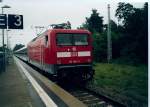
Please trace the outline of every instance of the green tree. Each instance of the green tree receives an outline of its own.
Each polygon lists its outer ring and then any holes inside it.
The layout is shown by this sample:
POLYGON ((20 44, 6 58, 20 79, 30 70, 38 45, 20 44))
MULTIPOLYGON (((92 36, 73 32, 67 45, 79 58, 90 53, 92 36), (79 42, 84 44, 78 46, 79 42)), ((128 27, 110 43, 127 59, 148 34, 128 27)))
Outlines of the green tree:
POLYGON ((127 4, 122 2, 121 1, 118 5, 118 8, 117 8, 115 16, 119 19, 118 20, 123 22, 123 24, 125 24, 129 16, 133 14, 131 13, 134 13, 134 10, 133 5, 132 5, 128 3, 127 4))
POLYGON ((112 20, 110 20, 111 30, 111 31, 116 32, 118 32, 118 27, 116 23, 112 20))
MULTIPOLYGON (((116 22, 115 22, 112 20, 110 20, 111 29, 111 33, 112 45, 112 58, 114 59, 120 56, 120 48, 121 48, 119 44, 121 44, 119 42, 121 35, 120 30, 123 29, 122 27, 117 25, 116 22)), ((105 28, 104 33, 107 38, 107 24, 105 24, 105 28)), ((106 41, 106 46, 107 44, 107 39, 106 41)))
POLYGON ((84 27, 86 27, 89 31, 93 32, 97 32, 101 33, 103 30, 103 17, 101 16, 99 16, 99 14, 96 9, 92 9, 92 13, 90 17, 88 17, 90 18, 86 17, 86 21, 84 25, 84 27))
POLYGON ((105 62, 107 58, 107 38, 106 33, 100 33, 102 34, 95 32, 94 32, 92 36, 93 36, 93 40, 94 40, 93 44, 94 48, 94 60, 98 62, 103 62, 101 61, 105 62))
POLYGON ((123 26, 124 31, 122 32, 125 34, 121 34, 124 36, 121 36, 120 41, 121 47, 122 47, 121 51, 121 55, 126 57, 136 63, 147 63, 148 54, 148 7, 147 9, 148 5, 149 4, 145 3, 144 8, 134 8, 131 4, 127 3, 128 4, 123 3, 119 3, 118 9, 116 11, 116 15, 118 19, 118 20, 122 20, 123 26))

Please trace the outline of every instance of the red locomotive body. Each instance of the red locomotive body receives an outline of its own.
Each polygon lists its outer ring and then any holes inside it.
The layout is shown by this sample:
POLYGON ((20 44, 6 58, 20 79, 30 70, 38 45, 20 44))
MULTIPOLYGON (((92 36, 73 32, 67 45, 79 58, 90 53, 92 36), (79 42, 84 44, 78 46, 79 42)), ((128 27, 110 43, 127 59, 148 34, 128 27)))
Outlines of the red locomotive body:
POLYGON ((85 80, 90 79, 92 78, 94 73, 92 67, 92 39, 91 34, 89 31, 85 30, 80 30, 62 29, 52 29, 45 32, 39 36, 35 38, 29 43, 27 47, 28 61, 34 65, 47 72, 55 76, 64 77, 71 75, 78 74, 76 75, 81 76, 81 78, 85 80))

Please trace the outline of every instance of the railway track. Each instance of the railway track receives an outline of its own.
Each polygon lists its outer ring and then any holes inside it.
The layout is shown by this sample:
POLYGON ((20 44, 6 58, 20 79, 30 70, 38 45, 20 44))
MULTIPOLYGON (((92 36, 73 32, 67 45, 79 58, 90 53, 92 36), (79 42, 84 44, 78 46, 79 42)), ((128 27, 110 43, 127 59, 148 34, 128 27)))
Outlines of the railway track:
POLYGON ((73 90, 69 91, 70 93, 81 101, 89 107, 115 107, 113 105, 105 101, 103 100, 105 99, 100 98, 92 93, 86 90, 82 89, 76 89, 78 90, 73 90))
POLYGON ((89 107, 125 107, 125 106, 115 101, 113 101, 113 100, 106 97, 95 92, 94 91, 87 88, 83 86, 75 85, 73 85, 69 83, 69 86, 68 84, 66 85, 65 83, 65 86, 63 85, 60 86, 63 88, 75 97, 81 101, 89 107))

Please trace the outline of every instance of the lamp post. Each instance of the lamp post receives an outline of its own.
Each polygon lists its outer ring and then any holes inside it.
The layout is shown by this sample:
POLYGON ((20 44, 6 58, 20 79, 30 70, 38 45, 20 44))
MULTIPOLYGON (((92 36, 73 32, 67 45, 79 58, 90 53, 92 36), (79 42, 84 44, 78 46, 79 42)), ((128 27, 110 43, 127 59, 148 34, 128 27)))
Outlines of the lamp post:
POLYGON ((11 31, 7 29, 6 31, 7 39, 7 49, 9 49, 9 46, 8 43, 9 45, 8 41, 9 37, 8 39, 8 32, 11 31))
MULTIPOLYGON (((4 67, 4 72, 5 70, 5 52, 4 39, 4 29, 2 29, 2 38, 3 42, 2 40, 3 46, 3 59, 4 57, 3 61, 4 67)), ((10 6, 6 5, 5 5, 1 7, 2 9, 2 14, 4 14, 4 8, 12 8, 10 6)))
POLYGON ((8 33, 10 30, 7 29, 6 31, 7 41, 7 46, 6 44, 7 50, 5 50, 6 52, 5 57, 6 61, 4 62, 7 62, 9 65, 9 59, 10 53, 9 46, 9 42, 8 38, 9 40, 8 33))

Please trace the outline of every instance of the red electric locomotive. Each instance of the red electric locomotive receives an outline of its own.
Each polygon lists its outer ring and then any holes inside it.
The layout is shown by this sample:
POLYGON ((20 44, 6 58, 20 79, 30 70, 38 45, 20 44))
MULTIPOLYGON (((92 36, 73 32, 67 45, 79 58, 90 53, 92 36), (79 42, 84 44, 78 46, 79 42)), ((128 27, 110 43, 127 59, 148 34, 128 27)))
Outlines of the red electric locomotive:
POLYGON ((78 77, 83 80, 88 80, 92 78, 94 73, 94 71, 92 67, 92 39, 91 34, 89 31, 85 30, 80 30, 62 29, 51 29, 44 32, 44 33, 37 37, 32 40, 27 46, 28 61, 34 65, 38 67, 44 71, 49 73, 50 74, 59 78, 70 77, 72 77, 71 78, 75 76, 78 77))

